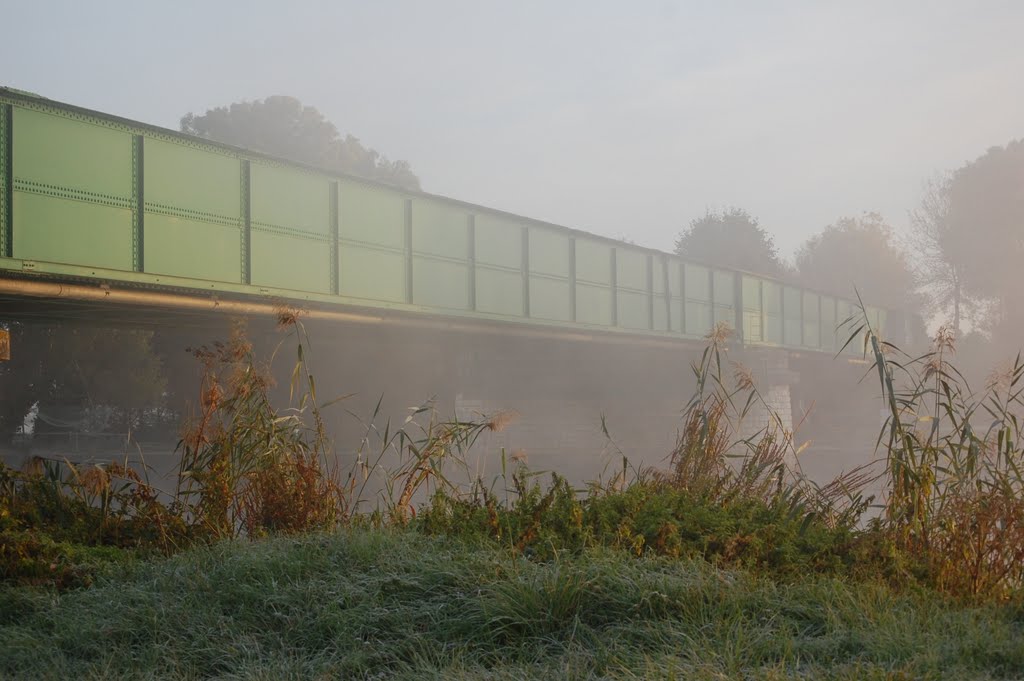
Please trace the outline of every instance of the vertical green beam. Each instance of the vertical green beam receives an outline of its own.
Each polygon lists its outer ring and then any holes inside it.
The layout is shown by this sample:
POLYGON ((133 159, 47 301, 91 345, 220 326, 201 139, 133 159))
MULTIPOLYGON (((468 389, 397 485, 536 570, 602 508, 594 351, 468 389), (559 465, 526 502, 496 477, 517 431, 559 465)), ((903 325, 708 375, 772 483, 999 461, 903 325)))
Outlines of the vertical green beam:
POLYGON ((708 288, 709 294, 709 302, 711 314, 711 329, 713 329, 717 323, 716 318, 717 317, 714 278, 714 271, 711 267, 707 267, 708 288))
POLYGON ((530 316, 530 288, 529 284, 530 272, 529 245, 529 228, 526 226, 522 226, 522 256, 523 290, 522 294, 523 306, 523 316, 529 318, 530 316))
POLYGON ((680 313, 680 332, 686 334, 687 315, 686 272, 686 264, 679 260, 677 269, 678 273, 681 304, 680 313))
POLYGON ((570 311, 570 317, 573 322, 577 321, 577 270, 576 241, 575 237, 569 237, 569 293, 570 299, 569 303, 570 311))
POLYGON ((764 288, 764 280, 758 278, 758 294, 759 304, 760 326, 761 331, 760 336, 760 342, 764 344, 767 340, 767 321, 765 309, 764 288))
POLYGON ((745 345, 744 325, 744 310, 742 273, 738 272, 734 272, 734 294, 733 299, 734 309, 735 327, 737 338, 739 345, 745 345))
POLYGON ((13 257, 13 105, 5 104, 0 111, 0 168, 0 257, 13 257))
POLYGON ((339 259, 339 190, 339 183, 335 181, 329 184, 329 190, 330 212, 329 211, 331 246, 330 258, 331 294, 339 295, 340 266, 339 259))
POLYGON ((789 344, 785 332, 785 324, 786 320, 785 315, 785 285, 780 282, 778 286, 778 314, 781 326, 782 326, 779 333, 779 343, 784 346, 789 344))
POLYGON ((133 266, 135 272, 144 272, 144 228, 145 208, 144 185, 144 137, 140 135, 133 135, 132 154, 132 173, 133 177, 132 198, 133 221, 132 244, 133 266))
POLYGON ((654 330, 654 298, 653 275, 653 255, 648 254, 646 260, 646 278, 648 329, 654 330))
POLYGON ((618 297, 617 274, 617 248, 610 248, 610 261, 611 277, 610 281, 611 295, 611 326, 618 326, 618 297))
POLYGON ((471 311, 476 311, 477 307, 476 298, 476 246, 475 223, 475 215, 471 213, 467 217, 467 253, 468 271, 467 275, 468 283, 468 306, 471 311))
POLYGON ((251 172, 250 161, 241 159, 240 188, 242 224, 241 241, 241 278, 243 284, 251 284, 252 279, 251 264, 251 172))
POLYGON ((405 199, 404 223, 405 276, 406 289, 405 294, 406 303, 412 304, 414 300, 413 273, 413 245, 412 222, 412 198, 405 199))
POLYGON ((823 326, 822 303, 822 296, 819 292, 818 297, 818 342, 817 349, 825 349, 825 336, 822 330, 823 326))
POLYGON ((802 347, 806 346, 804 319, 804 289, 799 289, 799 327, 800 331, 799 340, 799 345, 802 347))
POLYGON ((666 332, 672 332, 672 315, 671 311, 672 305, 672 300, 670 284, 669 263, 669 257, 663 254, 661 258, 662 262, 662 282, 665 299, 666 313, 666 332))

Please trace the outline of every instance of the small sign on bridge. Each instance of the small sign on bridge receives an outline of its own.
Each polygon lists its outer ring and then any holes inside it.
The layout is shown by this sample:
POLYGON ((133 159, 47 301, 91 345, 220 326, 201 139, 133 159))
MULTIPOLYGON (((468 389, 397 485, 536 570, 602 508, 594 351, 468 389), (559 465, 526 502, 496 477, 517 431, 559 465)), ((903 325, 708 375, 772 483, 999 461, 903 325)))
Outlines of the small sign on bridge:
POLYGON ((0 328, 0 361, 10 361, 10 334, 9 330, 0 328))

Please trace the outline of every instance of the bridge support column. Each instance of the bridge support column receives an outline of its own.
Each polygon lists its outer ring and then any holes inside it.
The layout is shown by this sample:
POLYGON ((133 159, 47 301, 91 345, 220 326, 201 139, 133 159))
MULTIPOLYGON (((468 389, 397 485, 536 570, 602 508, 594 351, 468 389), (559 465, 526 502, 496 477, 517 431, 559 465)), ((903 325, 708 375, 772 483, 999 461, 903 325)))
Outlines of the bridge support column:
MULTIPOLYGON (((755 360, 754 367, 755 383, 763 401, 752 404, 740 427, 740 438, 756 438, 766 430, 781 430, 780 436, 791 436, 794 430, 792 388, 799 380, 799 375, 790 369, 789 358, 786 354, 777 352, 770 354, 759 354, 749 359, 755 360)), ((796 463, 790 451, 786 463, 791 467, 796 463)))

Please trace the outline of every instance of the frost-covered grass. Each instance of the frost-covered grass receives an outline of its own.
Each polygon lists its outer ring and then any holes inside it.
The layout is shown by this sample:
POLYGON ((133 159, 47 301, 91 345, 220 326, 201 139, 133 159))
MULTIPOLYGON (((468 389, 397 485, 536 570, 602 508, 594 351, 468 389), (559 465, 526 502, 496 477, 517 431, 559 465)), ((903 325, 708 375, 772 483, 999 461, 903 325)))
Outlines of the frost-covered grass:
POLYGON ((927 591, 895 593, 885 587, 818 576, 782 583, 740 572, 718 570, 706 561, 634 556, 625 551, 595 548, 573 555, 534 562, 497 546, 396 529, 347 531, 255 542, 223 542, 152 562, 133 563, 101 578, 91 587, 63 592, 9 586, 0 591, 0 671, 6 678, 205 678, 300 679, 323 678, 844 678, 1024 678, 1024 611, 1011 605, 957 606, 927 591))

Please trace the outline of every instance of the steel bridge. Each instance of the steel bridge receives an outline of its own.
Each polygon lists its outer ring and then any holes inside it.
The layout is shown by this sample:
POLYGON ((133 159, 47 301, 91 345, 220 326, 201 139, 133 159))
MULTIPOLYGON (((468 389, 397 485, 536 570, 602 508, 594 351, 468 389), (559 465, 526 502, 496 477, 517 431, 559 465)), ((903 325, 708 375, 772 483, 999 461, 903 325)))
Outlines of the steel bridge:
MULTIPOLYGON (((838 349, 837 324, 856 310, 853 302, 762 277, 444 197, 411 191, 323 170, 0 87, 0 297, 10 312, 38 310, 45 301, 68 300, 84 304, 256 312, 281 301, 306 307, 315 314, 355 320, 518 325, 541 333, 599 335, 679 341, 701 339, 718 321, 731 325, 742 345, 829 352, 838 349)), ((898 337, 903 317, 876 307, 866 308, 874 326, 898 337)))

